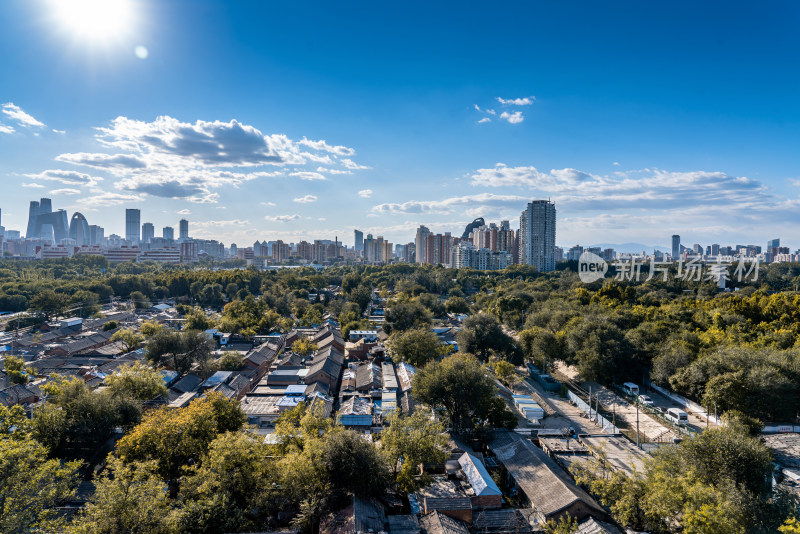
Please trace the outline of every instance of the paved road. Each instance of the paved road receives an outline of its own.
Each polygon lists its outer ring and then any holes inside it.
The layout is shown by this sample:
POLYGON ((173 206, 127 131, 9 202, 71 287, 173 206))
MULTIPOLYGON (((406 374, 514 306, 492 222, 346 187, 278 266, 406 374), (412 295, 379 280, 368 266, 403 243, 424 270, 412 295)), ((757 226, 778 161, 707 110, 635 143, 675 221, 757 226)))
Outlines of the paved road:
POLYGON ((713 421, 708 421, 705 416, 705 413, 697 414, 683 407, 679 404, 665 396, 662 395, 653 389, 649 389, 645 394, 649 396, 653 401, 655 406, 662 407, 665 411, 669 408, 680 408, 687 412, 689 416, 689 422, 687 426, 693 431, 700 432, 706 429, 706 428, 715 426, 713 421))

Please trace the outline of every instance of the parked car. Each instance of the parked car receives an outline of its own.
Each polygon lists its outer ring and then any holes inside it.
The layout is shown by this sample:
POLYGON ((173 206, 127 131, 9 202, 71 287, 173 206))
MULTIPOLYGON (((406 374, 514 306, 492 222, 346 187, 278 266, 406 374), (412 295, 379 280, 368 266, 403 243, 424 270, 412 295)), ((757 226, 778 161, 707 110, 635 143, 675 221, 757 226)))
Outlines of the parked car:
POLYGON ((652 407, 654 404, 652 400, 649 396, 645 395, 639 395, 638 399, 641 404, 645 406, 652 407))

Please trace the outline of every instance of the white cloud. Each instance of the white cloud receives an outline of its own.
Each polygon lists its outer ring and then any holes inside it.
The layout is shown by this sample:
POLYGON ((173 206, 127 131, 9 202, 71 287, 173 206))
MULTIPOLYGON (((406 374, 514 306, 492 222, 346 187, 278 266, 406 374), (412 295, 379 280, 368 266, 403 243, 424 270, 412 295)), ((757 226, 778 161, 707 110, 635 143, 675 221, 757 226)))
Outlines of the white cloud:
POLYGON ((259 203, 262 205, 272 207, 276 207, 277 205, 276 203, 272 202, 265 202, 263 201, 259 203))
POLYGON ((370 198, 374 192, 370 189, 363 189, 365 190, 360 190, 357 195, 363 198, 370 198))
POLYGON ((61 134, 66 134, 66 131, 64 130, 52 129, 53 134, 54 133, 61 134))
POLYGON ((323 140, 317 141, 304 138, 297 142, 282 134, 265 134, 253 126, 235 120, 183 122, 168 116, 161 116, 150 122, 118 117, 107 127, 98 128, 97 141, 107 152, 81 152, 60 154, 56 159, 62 162, 105 170, 116 177, 115 189, 156 197, 186 200, 197 203, 216 203, 220 197, 217 189, 238 187, 248 181, 281 176, 289 176, 305 180, 326 180, 325 176, 315 169, 319 163, 331 168, 331 174, 344 174, 368 168, 353 161, 354 149, 340 145, 332 146, 323 140), (286 170, 265 170, 278 167, 286 170))
POLYGON ((60 189, 56 189, 49 192, 53 195, 76 195, 81 193, 81 191, 77 189, 69 188, 64 188, 60 189))
POLYGON ((15 132, 14 128, 10 126, 0 123, 0 133, 10 134, 15 132))
POLYGON ((122 194, 100 191, 93 191, 91 196, 77 200, 76 205, 85 205, 92 208, 113 206, 140 202, 144 202, 144 196, 137 194, 122 194))
POLYGON ((41 184, 32 182, 30 183, 26 182, 22 182, 21 185, 22 187, 31 188, 45 188, 45 186, 41 184))
POLYGON ((352 175, 353 173, 351 170, 333 169, 319 166, 316 170, 317 172, 322 173, 327 173, 333 175, 352 175))
POLYGON ((360 165, 356 163, 350 159, 346 158, 342 158, 340 161, 343 166, 349 170, 362 170, 371 169, 368 166, 360 165))
POLYGON ((686 172, 673 172, 653 170, 614 173, 610 176, 596 175, 570 168, 552 170, 543 172, 532 166, 509 167, 499 162, 494 168, 479 169, 471 175, 472 185, 486 187, 521 187, 539 191, 574 209, 590 209, 605 210, 638 208, 643 209, 672 209, 693 206, 725 206, 738 205, 752 208, 771 202, 767 190, 760 182, 744 177, 731 176, 721 172, 694 171, 686 172))
POLYGON ((505 120, 511 124, 518 124, 524 121, 524 117, 520 111, 516 111, 512 113, 504 112, 500 113, 500 119, 505 120))
POLYGON ((489 117, 485 117, 477 121, 478 124, 486 123, 491 122, 491 119, 489 117))
POLYGON ((217 220, 191 222, 194 228, 216 228, 232 226, 246 226, 250 224, 248 220, 233 219, 231 220, 217 220))
POLYGON ((295 198, 292 200, 296 203, 304 203, 302 204, 315 202, 319 199, 318 198, 317 196, 308 194, 304 196, 295 198))
POLYGON ((42 171, 37 174, 27 174, 24 176, 37 180, 41 180, 56 181, 68 185, 77 185, 96 186, 98 182, 103 181, 102 177, 93 176, 75 171, 71 171, 56 169, 42 171))
POLYGON ((307 171, 297 171, 289 173, 290 176, 294 176, 299 178, 302 180, 310 181, 319 180, 326 180, 325 176, 317 172, 307 171))
POLYGON ((265 216, 265 220, 275 222, 282 222, 280 223, 287 222, 297 220, 303 218, 297 214, 293 214, 291 215, 265 216))
POLYGON ((504 99, 498 96, 496 99, 499 103, 503 105, 526 106, 533 104, 535 100, 534 95, 529 97, 518 98, 510 99, 504 99))
POLYGON ((183 209, 176 212, 176 213, 180 215, 187 215, 191 214, 191 210, 187 209, 183 209))
POLYGON ((323 140, 316 141, 308 140, 305 136, 302 140, 298 141, 298 145, 304 145, 319 151, 323 151, 342 156, 353 156, 357 153, 354 149, 339 145, 337 146, 332 146, 323 140))
POLYGON ((9 117, 25 127, 41 127, 45 126, 43 123, 24 111, 18 106, 10 102, 8 102, 2 105, 2 112, 9 117))
POLYGON ((490 206, 517 206, 530 200, 528 197, 512 195, 497 195, 489 193, 481 193, 481 194, 453 197, 441 200, 409 201, 402 203, 386 203, 377 205, 372 208, 372 212, 393 214, 404 213, 449 214, 457 212, 456 207, 469 206, 480 203, 490 206))

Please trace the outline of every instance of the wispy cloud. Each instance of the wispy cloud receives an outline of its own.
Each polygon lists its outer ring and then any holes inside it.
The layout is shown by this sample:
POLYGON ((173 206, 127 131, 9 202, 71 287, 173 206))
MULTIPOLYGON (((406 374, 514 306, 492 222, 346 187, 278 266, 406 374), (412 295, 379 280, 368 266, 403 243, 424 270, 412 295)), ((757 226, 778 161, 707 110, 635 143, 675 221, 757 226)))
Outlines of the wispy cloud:
POLYGON ((41 184, 33 182, 22 182, 21 185, 22 187, 31 188, 45 188, 45 186, 41 184))
POLYGON ((11 102, 8 102, 2 105, 2 113, 4 114, 24 127, 42 127, 46 125, 43 123, 24 111, 18 106, 11 102))
POLYGON ((58 189, 52 190, 49 192, 53 195, 76 195, 81 193, 82 192, 78 189, 68 188, 61 188, 63 189, 58 189))
POLYGON ((292 214, 289 215, 265 216, 265 220, 273 222, 282 222, 280 223, 287 222, 297 220, 303 218, 297 214, 292 214))
POLYGON ((316 202, 319 198, 317 196, 308 194, 304 196, 295 198, 292 200, 296 203, 303 203, 303 204, 316 202))
POLYGON ((533 95, 528 97, 517 98, 509 99, 504 99, 498 96, 496 99, 499 103, 503 105, 524 106, 532 105, 536 99, 533 95))
POLYGON ((137 194, 122 194, 110 192, 98 191, 93 191, 91 196, 80 199, 75 202, 79 205, 84 205, 92 208, 113 206, 140 202, 144 202, 144 196, 137 194))
POLYGON ((363 189, 365 190, 360 190, 357 195, 363 198, 370 198, 373 194, 373 190, 369 189, 363 189))
POLYGON ((529 201, 528 197, 513 195, 497 195, 489 193, 481 193, 481 194, 452 197, 441 200, 414 200, 401 203, 385 203, 374 206, 371 210, 375 213, 397 214, 404 213, 450 214, 457 212, 456 208, 478 204, 483 204, 489 206, 518 206, 522 203, 529 201))
POLYGON ((75 171, 62 170, 58 169, 46 170, 36 174, 27 174, 24 176, 37 180, 56 181, 68 185, 77 185, 96 186, 98 182, 103 181, 102 177, 93 176, 75 171))

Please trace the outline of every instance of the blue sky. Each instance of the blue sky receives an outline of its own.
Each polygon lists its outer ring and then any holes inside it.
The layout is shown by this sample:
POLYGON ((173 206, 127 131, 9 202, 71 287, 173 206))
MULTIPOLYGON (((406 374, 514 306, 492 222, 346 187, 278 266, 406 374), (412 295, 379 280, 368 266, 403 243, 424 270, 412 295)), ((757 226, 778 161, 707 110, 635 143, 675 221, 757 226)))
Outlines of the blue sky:
POLYGON ((5 0, 0 9, 0 173, 3 226, 25 230, 28 201, 48 195, 55 206, 82 212, 91 223, 122 234, 125 207, 137 207, 157 229, 187 217, 194 235, 244 244, 263 239, 339 238, 351 245, 354 227, 399 242, 409 242, 418 224, 459 234, 473 217, 517 222, 528 199, 551 198, 557 203, 559 245, 636 242, 666 245, 672 233, 681 233, 684 243, 762 244, 774 237, 797 249, 800 226, 800 104, 800 6, 795 2, 427 2, 241 2, 120 0, 129 14, 104 37, 91 20, 78 32, 57 0, 5 0))

